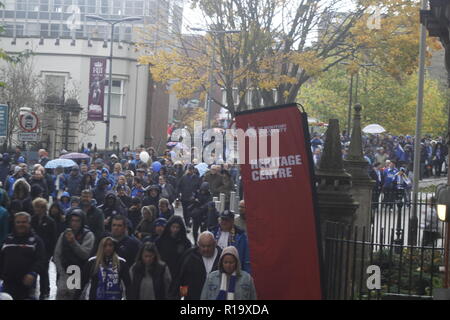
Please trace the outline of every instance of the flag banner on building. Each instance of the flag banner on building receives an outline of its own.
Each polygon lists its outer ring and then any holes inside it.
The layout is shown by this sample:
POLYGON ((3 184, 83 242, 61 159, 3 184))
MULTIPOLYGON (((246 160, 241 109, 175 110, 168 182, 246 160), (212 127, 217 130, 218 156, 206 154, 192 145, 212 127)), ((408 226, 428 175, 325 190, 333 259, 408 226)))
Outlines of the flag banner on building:
POLYGON ((309 140, 307 117, 306 113, 301 113, 296 104, 247 111, 238 113, 236 117, 236 127, 251 135, 247 129, 255 129, 261 138, 261 129, 266 129, 268 137, 265 143, 267 147, 267 157, 261 154, 261 140, 258 146, 258 160, 250 162, 249 156, 251 139, 247 137, 245 146, 239 143, 240 153, 245 147, 246 161, 241 166, 241 172, 245 199, 251 267, 259 299, 289 300, 296 299, 322 299, 321 258, 319 243, 319 220, 315 210, 312 158, 309 140), (279 129, 279 149, 278 156, 271 148, 271 141, 274 134, 273 129, 279 129))
POLYGON ((106 58, 91 58, 90 63, 90 80, 89 87, 88 110, 88 120, 93 121, 104 121, 104 95, 105 91, 106 69, 106 58))

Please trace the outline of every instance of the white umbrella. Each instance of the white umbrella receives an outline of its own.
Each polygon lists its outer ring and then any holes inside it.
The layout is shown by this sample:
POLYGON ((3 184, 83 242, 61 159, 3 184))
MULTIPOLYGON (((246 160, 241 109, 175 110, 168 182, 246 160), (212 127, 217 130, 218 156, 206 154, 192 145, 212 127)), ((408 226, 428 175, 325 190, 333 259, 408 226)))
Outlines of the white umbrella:
POLYGON ((387 131, 381 126, 377 124, 371 124, 367 126, 361 130, 365 133, 376 134, 382 133, 387 131))

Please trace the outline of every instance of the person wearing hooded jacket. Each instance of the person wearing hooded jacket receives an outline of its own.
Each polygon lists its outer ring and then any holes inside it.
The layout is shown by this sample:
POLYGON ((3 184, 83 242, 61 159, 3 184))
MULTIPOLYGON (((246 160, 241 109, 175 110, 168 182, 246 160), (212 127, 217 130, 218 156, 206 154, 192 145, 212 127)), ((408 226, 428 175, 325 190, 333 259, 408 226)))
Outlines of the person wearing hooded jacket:
POLYGON ((10 173, 11 169, 11 163, 10 165, 11 159, 8 153, 4 153, 0 165, 0 183, 1 181, 2 185, 5 185, 6 179, 10 173))
POLYGON ((190 213, 188 208, 196 192, 200 186, 200 180, 199 176, 194 173, 194 167, 190 164, 186 172, 180 180, 177 186, 177 190, 176 194, 180 197, 183 209, 183 215, 186 226, 190 226, 190 213))
POLYGON ((49 270, 49 264, 50 260, 53 255, 57 238, 56 231, 56 223, 47 213, 48 204, 46 199, 42 198, 36 198, 33 202, 34 215, 31 220, 32 229, 40 236, 44 243, 46 251, 46 258, 44 268, 40 274, 40 301, 48 298, 50 293, 49 270))
POLYGON ((147 194, 144 198, 141 205, 146 206, 152 205, 158 208, 160 197, 161 199, 161 189, 159 185, 151 185, 151 186, 147 188, 147 194))
POLYGON ((197 242, 198 236, 198 231, 200 227, 201 232, 207 231, 207 220, 208 216, 209 206, 212 200, 212 196, 209 189, 209 182, 203 182, 200 187, 199 191, 197 191, 195 198, 189 208, 193 221, 193 232, 194 242, 197 242))
POLYGON ((66 183, 66 190, 70 195, 75 196, 80 196, 80 192, 79 187, 81 184, 82 177, 79 173, 79 167, 77 166, 73 166, 71 170, 70 174, 67 178, 66 183))
POLYGON ((163 261, 167 264, 172 275, 177 275, 181 263, 181 259, 186 250, 188 250, 192 245, 190 241, 187 237, 186 227, 185 226, 183 220, 180 216, 172 216, 169 220, 165 228, 163 233, 160 238, 156 241, 156 245, 163 261))
POLYGON ((16 211, 23 211, 28 213, 32 215, 33 214, 32 201, 30 194, 31 188, 27 181, 24 179, 19 179, 14 183, 13 188, 13 192, 11 202, 15 201, 16 211))
POLYGON ((114 216, 118 215, 127 216, 127 211, 121 201, 113 192, 110 192, 106 195, 104 204, 100 205, 98 208, 102 210, 104 215, 105 221, 105 229, 109 231, 111 230, 111 220, 114 216))
POLYGON ((93 193, 98 206, 103 205, 106 196, 108 192, 108 188, 111 182, 110 182, 107 178, 101 177, 98 182, 96 187, 93 193))
POLYGON ((92 191, 88 190, 84 190, 81 195, 81 199, 80 208, 84 211, 86 219, 86 226, 94 233, 97 245, 103 235, 105 230, 104 223, 105 218, 102 210, 97 207, 97 203, 93 197, 92 191))
POLYGON ((256 300, 257 298, 254 281, 251 275, 245 271, 241 269, 241 266, 238 253, 235 247, 230 246, 223 249, 219 262, 219 270, 213 272, 208 275, 203 287, 201 295, 201 300, 256 300))
POLYGON ((76 292, 74 290, 70 290, 67 286, 68 275, 66 271, 69 266, 75 265, 82 269, 85 264, 88 260, 95 244, 95 235, 86 227, 85 220, 85 216, 82 210, 78 209, 74 209, 67 217, 67 223, 69 228, 59 236, 54 253, 54 260, 58 276, 57 281, 57 300, 72 300, 75 296, 76 292))
POLYGON ((35 286, 37 275, 43 271, 46 257, 45 248, 44 244, 41 238, 35 234, 31 227, 31 217, 28 213, 20 212, 15 215, 13 232, 7 237, 0 251, 0 278, 4 280, 3 285, 4 291, 12 296, 15 300, 34 299, 35 286))
POLYGON ((18 166, 17 165, 14 169, 14 170, 13 174, 7 177, 4 186, 5 186, 5 190, 8 192, 8 196, 11 197, 13 196, 14 186, 15 182, 20 179, 24 177, 23 170, 18 166))

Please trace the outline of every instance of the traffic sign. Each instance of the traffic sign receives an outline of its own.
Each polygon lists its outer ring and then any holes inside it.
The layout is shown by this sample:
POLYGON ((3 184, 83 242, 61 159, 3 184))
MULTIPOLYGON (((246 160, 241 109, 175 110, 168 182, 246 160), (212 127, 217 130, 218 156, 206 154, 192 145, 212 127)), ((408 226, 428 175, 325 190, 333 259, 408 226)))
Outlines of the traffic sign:
POLYGON ((39 119, 35 112, 25 112, 24 113, 20 115, 19 122, 20 127, 23 131, 28 132, 33 132, 37 130, 39 126, 39 119))
POLYGON ((8 131, 8 122, 9 116, 8 109, 8 105, 0 104, 0 137, 7 137, 8 131))
POLYGON ((35 142, 40 141, 40 134, 35 132, 19 132, 18 135, 18 140, 24 142, 35 142))

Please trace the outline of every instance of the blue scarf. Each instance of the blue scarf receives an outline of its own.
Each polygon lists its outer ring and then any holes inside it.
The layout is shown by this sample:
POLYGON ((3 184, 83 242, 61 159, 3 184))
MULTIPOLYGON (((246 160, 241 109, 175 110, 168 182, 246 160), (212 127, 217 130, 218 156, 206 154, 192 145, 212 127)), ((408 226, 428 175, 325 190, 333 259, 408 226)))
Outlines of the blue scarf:
POLYGON ((119 272, 118 268, 112 266, 112 261, 108 261, 107 267, 105 268, 101 266, 98 272, 98 285, 96 295, 96 300, 122 300, 122 290, 120 281, 119 272))
POLYGON ((221 273, 221 281, 220 290, 216 300, 234 300, 235 288, 236 286, 237 276, 235 271, 229 278, 229 282, 228 279, 228 275, 225 273, 221 273), (227 289, 228 286, 228 291, 227 289))

